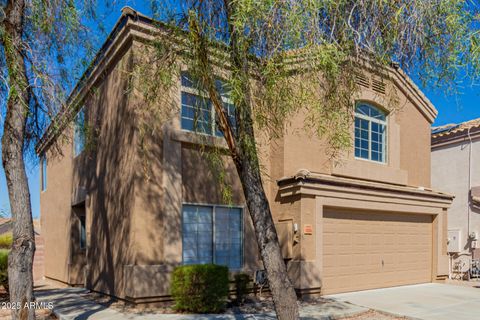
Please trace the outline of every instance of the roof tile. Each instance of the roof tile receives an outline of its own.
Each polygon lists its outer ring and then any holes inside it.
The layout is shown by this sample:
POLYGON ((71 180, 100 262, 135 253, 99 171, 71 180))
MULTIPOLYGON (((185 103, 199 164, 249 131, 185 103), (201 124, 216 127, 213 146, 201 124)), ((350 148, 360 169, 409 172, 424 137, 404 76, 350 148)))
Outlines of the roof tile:
POLYGON ((436 127, 432 127, 432 138, 435 138, 447 136, 472 128, 476 128, 480 127, 480 118, 476 118, 478 119, 473 119, 468 121, 457 124, 453 124, 453 123, 440 126, 436 127))

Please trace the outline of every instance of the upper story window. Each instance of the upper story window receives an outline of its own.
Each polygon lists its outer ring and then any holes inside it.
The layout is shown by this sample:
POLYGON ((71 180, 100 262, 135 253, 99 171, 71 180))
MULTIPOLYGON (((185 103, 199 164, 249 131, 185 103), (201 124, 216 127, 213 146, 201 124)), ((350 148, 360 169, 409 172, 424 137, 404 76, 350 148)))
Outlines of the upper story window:
POLYGON ((355 157, 358 158, 384 163, 386 162, 387 124, 386 113, 380 109, 369 104, 361 102, 356 105, 355 112, 355 157))
MULTIPOLYGON (((181 77, 181 84, 182 88, 181 97, 181 127, 183 130, 192 131, 204 134, 222 137, 223 136, 217 125, 217 118, 214 107, 209 99, 207 94, 198 89, 198 88, 187 72, 182 72, 181 77)), ((214 82, 219 92, 220 92, 223 105, 229 121, 234 130, 236 129, 235 116, 235 108, 228 94, 228 86, 222 81, 218 79, 214 82)))
POLYGON ((43 154, 41 158, 41 190, 44 191, 46 190, 47 186, 47 159, 45 154, 43 154))
POLYGON ((242 266, 242 253, 243 249, 242 242, 243 239, 242 234, 242 209, 238 208, 219 206, 183 205, 182 220, 182 237, 183 241, 182 254, 184 264, 206 264, 213 263, 227 266, 232 269, 240 269, 242 266))
POLYGON ((74 155, 75 157, 79 155, 84 150, 85 146, 85 112, 83 107, 77 114, 75 118, 74 125, 74 139, 73 143, 74 147, 74 155))

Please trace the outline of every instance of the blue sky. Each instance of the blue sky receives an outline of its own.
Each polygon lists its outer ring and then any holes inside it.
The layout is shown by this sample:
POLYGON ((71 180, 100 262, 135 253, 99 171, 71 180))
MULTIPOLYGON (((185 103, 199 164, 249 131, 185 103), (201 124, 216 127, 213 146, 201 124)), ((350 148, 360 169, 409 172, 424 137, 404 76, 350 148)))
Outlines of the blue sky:
MULTIPOLYGON (((457 123, 480 117, 480 86, 468 86, 457 89, 461 92, 454 96, 449 95, 444 92, 427 88, 421 88, 426 95, 438 109, 439 113, 434 125, 441 125, 449 123, 457 123)), ((27 173, 29 180, 32 204, 32 212, 34 217, 39 217, 40 213, 40 208, 39 204, 40 192, 39 172, 38 161, 32 160, 27 162, 27 173)), ((123 5, 129 5, 143 13, 148 14, 150 11, 143 1, 126 1, 116 2, 115 6, 105 9, 103 23, 104 30, 109 32, 120 15, 120 10, 123 5)), ((9 213, 9 203, 4 171, 0 166, 0 213, 5 212, 9 213)), ((4 114, 0 114, 0 121, 3 121, 4 114)))

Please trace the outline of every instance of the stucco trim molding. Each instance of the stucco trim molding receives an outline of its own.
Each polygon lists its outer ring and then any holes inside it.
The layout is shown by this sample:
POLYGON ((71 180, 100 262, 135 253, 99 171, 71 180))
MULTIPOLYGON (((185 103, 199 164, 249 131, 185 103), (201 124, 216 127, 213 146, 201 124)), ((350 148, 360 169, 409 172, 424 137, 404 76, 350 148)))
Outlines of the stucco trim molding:
POLYGON ((349 195, 345 198, 350 199, 356 198, 378 202, 389 202, 407 205, 411 205, 432 207, 449 208, 455 196, 444 193, 438 192, 428 189, 394 185, 333 176, 315 173, 306 173, 307 170, 303 169, 302 174, 283 178, 278 181, 280 197, 288 197, 301 194, 316 196, 337 197, 345 197, 340 194, 349 195))
POLYGON ((227 150, 228 147, 224 139, 220 137, 202 134, 197 133, 195 132, 191 132, 183 130, 172 130, 170 134, 170 138, 175 141, 191 144, 201 145, 223 149, 227 150))
MULTIPOLYGON (((74 106, 81 101, 90 88, 101 78, 102 73, 112 62, 116 56, 131 45, 133 40, 140 41, 150 41, 154 39, 156 35, 168 32, 172 29, 168 25, 160 23, 150 18, 127 6, 122 9, 122 14, 116 23, 112 31, 92 62, 83 75, 70 94, 65 104, 67 107, 63 108, 56 117, 54 124, 48 127, 44 135, 40 140, 35 149, 38 155, 49 147, 54 139, 64 130, 68 123, 68 118, 78 110, 72 110, 72 105, 74 106)), ((409 76, 395 63, 390 67, 383 67, 382 73, 389 74, 398 88, 400 88, 426 118, 431 124, 438 112, 429 100, 415 84, 409 76)), ((221 64, 223 68, 228 67, 219 57, 225 57, 224 53, 218 50, 211 53, 216 58, 216 62, 221 64)), ((182 44, 182 39, 179 38, 178 42, 182 44)))
POLYGON ((480 207, 480 186, 475 186, 477 187, 472 187, 470 191, 471 201, 474 206, 479 207, 480 207))
POLYGON ((75 188, 74 189, 72 193, 72 198, 71 203, 72 207, 75 206, 77 206, 83 203, 85 203, 87 194, 87 191, 85 187, 79 186, 75 188))
POLYGON ((480 206, 480 197, 478 197, 472 196, 472 202, 475 204, 473 205, 480 206))

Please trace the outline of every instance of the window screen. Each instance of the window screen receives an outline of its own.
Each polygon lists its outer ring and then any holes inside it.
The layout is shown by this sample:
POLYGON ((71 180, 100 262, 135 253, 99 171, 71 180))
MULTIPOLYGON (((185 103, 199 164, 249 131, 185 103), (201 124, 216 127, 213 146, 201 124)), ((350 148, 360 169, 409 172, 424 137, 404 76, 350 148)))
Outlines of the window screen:
POLYGON ((200 264, 213 263, 227 266, 232 269, 237 269, 241 268, 243 255, 242 254, 242 209, 222 206, 209 206, 183 205, 183 222, 182 226, 183 236, 183 246, 182 255, 184 264, 200 264))
POLYGON ((194 206, 187 206, 189 205, 183 207, 183 258, 184 264, 201 264, 212 263, 213 254, 212 241, 213 235, 212 212, 212 207, 194 206))
POLYGON ((386 115, 383 111, 375 107, 365 103, 361 103, 356 106, 355 113, 355 157, 358 158, 379 162, 386 162, 386 127, 387 129, 386 115))
MULTIPOLYGON (((209 135, 223 136, 218 125, 218 117, 213 106, 206 93, 198 88, 200 87, 187 72, 182 72, 181 77, 182 92, 181 93, 181 128, 184 130, 197 132, 209 135)), ((236 130, 235 107, 230 98, 230 90, 227 83, 219 79, 215 79, 215 85, 220 94, 225 112, 228 120, 234 131, 236 130)))
POLYGON ((229 266, 230 268, 237 269, 241 267, 242 234, 241 219, 241 210, 237 208, 216 207, 215 212, 215 262, 216 264, 229 266))

